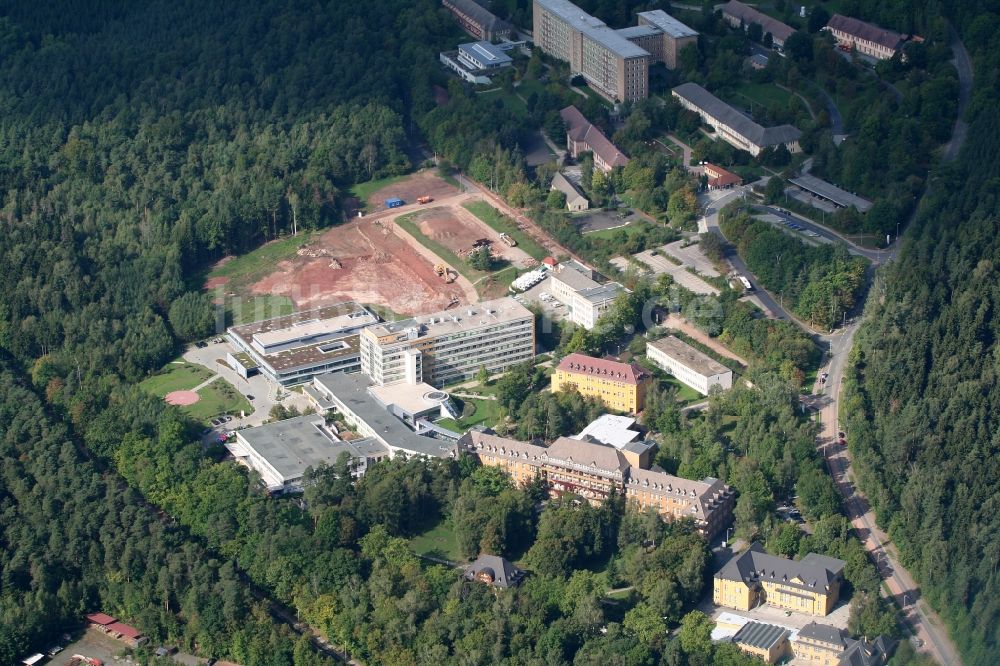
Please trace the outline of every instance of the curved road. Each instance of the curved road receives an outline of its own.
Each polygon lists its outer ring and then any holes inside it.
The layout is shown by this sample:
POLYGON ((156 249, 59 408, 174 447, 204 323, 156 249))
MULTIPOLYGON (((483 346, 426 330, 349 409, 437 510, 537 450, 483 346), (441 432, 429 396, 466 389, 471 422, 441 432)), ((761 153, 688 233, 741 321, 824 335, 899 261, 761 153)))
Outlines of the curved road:
MULTIPOLYGON (((920 642, 921 650, 930 653, 938 662, 947 666, 961 664, 961 659, 940 618, 923 600, 918 586, 910 573, 900 564, 898 553, 886 534, 879 528, 865 496, 855 487, 851 468, 852 460, 846 447, 839 445, 839 410, 844 368, 861 318, 857 316, 845 327, 829 335, 813 335, 818 343, 828 345, 830 360, 824 371, 828 373, 826 383, 817 380, 813 395, 804 397, 803 402, 816 410, 821 423, 817 444, 843 497, 845 509, 854 529, 875 562, 886 589, 902 610, 905 619, 920 642)), ((949 142, 945 145, 942 157, 944 161, 953 161, 958 155, 967 135, 968 125, 963 118, 970 99, 973 80, 972 64, 966 50, 953 27, 949 26, 949 38, 960 85, 958 115, 949 142)), ((876 266, 894 258, 898 239, 894 239, 893 247, 886 251, 873 251, 856 246, 826 227, 770 207, 761 207, 785 219, 793 219, 807 229, 837 242, 844 242, 853 253, 865 256, 876 266)), ((718 211, 727 204, 744 195, 742 190, 734 190, 710 204, 705 213, 705 225, 709 230, 722 236, 718 223, 718 211)), ((756 295, 781 318, 795 320, 762 289, 756 295)), ((727 257, 736 269, 751 275, 739 257, 732 253, 727 257)), ((861 302, 856 309, 859 314, 864 308, 861 302)), ((869 270, 869 280, 874 271, 869 270)), ((930 188, 929 182, 924 197, 930 188)))

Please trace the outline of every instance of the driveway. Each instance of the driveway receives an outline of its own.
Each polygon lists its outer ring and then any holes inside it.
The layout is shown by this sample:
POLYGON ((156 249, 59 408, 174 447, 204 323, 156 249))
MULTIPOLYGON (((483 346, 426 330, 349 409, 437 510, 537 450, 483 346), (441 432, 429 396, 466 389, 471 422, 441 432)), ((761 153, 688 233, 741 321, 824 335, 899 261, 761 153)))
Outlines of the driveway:
MULTIPOLYGON (((191 347, 183 355, 184 360, 204 366, 217 376, 233 385, 235 389, 248 398, 254 409, 252 413, 243 418, 238 417, 226 424, 221 429, 233 430, 239 427, 248 427, 260 425, 269 418, 270 411, 277 403, 289 407, 295 406, 301 410, 309 408, 309 403, 304 394, 280 388, 280 396, 278 387, 261 374, 245 379, 237 373, 225 363, 226 354, 236 350, 226 341, 219 343, 213 343, 203 348, 191 347)), ((210 439, 212 434, 205 436, 210 439)))

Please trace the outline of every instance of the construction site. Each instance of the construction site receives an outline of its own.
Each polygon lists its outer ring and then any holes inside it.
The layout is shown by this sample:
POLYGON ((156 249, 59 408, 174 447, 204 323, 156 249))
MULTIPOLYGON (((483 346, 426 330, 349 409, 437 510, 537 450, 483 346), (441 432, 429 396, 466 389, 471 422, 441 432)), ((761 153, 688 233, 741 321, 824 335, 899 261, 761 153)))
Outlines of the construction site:
POLYGON ((418 212, 413 220, 422 234, 443 246, 464 260, 470 252, 486 247, 496 258, 520 269, 530 268, 537 265, 536 261, 521 249, 517 247, 516 241, 505 233, 497 232, 452 199, 447 206, 439 204, 418 212))
POLYGON ((477 292, 470 282, 452 271, 437 257, 387 220, 359 218, 327 231, 311 244, 299 249, 296 257, 279 263, 276 271, 252 285, 251 290, 256 295, 270 294, 288 296, 299 310, 343 300, 349 300, 381 306, 401 315, 412 315, 477 301, 477 292))

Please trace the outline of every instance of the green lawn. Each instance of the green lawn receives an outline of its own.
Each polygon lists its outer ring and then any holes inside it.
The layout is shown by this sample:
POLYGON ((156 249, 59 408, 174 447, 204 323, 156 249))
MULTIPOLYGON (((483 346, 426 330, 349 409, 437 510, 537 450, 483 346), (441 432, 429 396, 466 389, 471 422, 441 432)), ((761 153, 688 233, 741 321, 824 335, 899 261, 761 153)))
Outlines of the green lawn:
POLYGON ((518 229, 514 221, 484 201, 473 201, 462 204, 465 208, 488 226, 498 232, 507 233, 517 242, 517 246, 533 258, 539 261, 550 255, 548 251, 534 240, 529 234, 518 229))
POLYGON ((505 107, 514 114, 520 117, 527 116, 527 108, 524 102, 514 93, 508 93, 501 89, 497 89, 486 92, 478 93, 483 100, 493 102, 499 101, 505 107))
POLYGON ((460 401, 465 404, 471 404, 476 408, 471 415, 457 419, 448 418, 439 420, 436 424, 448 429, 463 433, 473 426, 480 425, 493 426, 499 418, 500 407, 498 401, 468 398, 453 398, 456 402, 460 401))
POLYGON ((404 175, 392 176, 353 185, 350 191, 351 194, 361 200, 362 204, 367 203, 368 198, 377 191, 382 188, 400 181, 408 177, 409 173, 404 175))
POLYGON ((677 395, 678 401, 688 404, 707 400, 707 398, 692 388, 673 377, 668 376, 663 381, 677 390, 677 395))
POLYGON ((223 414, 240 415, 241 410, 249 415, 254 411, 249 401, 224 379, 218 379, 197 392, 201 399, 195 404, 181 408, 191 417, 206 424, 214 417, 223 414))
POLYGON ((154 375, 147 378, 140 383, 140 388, 161 398, 171 392, 181 390, 189 390, 212 377, 212 373, 202 366, 183 361, 168 364, 154 375))
POLYGON ((773 108, 787 108, 792 94, 772 84, 745 82, 733 89, 733 93, 729 97, 736 105, 745 106, 752 104, 773 108))
MULTIPOLYGON (((207 425, 211 418, 226 413, 237 415, 243 410, 248 414, 253 412, 253 408, 244 396, 224 379, 220 378, 199 390, 198 394, 201 399, 193 405, 179 407, 190 417, 207 425)), ((170 363, 156 374, 142 381, 139 386, 146 392, 161 398, 171 392, 181 390, 191 390, 212 377, 213 373, 203 366, 183 361, 170 363)))
POLYGON ((623 222, 624 226, 588 232, 583 234, 589 238, 608 240, 615 238, 621 231, 630 236, 643 230, 640 222, 633 221, 627 224, 623 222))
POLYGON ((448 519, 443 519, 433 528, 409 540, 410 546, 417 555, 429 556, 454 562, 466 562, 459 549, 455 533, 448 519))
POLYGON ((280 261, 294 256, 298 249, 312 240, 314 234, 308 233, 302 233, 297 236, 289 236, 269 242, 253 251, 230 260, 214 269, 208 274, 208 278, 225 277, 231 282, 246 282, 258 277, 262 277, 274 270, 274 265, 280 261))

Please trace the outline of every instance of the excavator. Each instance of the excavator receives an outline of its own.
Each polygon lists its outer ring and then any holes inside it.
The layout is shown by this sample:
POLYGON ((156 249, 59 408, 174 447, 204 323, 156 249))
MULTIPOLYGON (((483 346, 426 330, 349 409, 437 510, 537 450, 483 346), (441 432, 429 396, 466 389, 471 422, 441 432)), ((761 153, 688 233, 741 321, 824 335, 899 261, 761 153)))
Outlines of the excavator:
POLYGON ((450 269, 449 267, 442 263, 437 263, 434 268, 436 274, 440 277, 445 280, 446 283, 453 283, 455 279, 455 272, 450 269))

